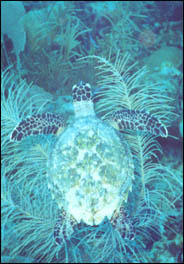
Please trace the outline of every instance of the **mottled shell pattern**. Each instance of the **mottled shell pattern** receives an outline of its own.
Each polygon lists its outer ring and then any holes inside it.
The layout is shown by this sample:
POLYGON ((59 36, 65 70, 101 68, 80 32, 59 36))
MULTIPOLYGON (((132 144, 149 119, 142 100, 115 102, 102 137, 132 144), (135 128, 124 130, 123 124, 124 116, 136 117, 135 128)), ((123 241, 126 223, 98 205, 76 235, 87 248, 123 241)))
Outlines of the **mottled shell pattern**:
POLYGON ((81 81, 73 87, 72 91, 75 116, 74 122, 67 127, 64 119, 61 115, 54 113, 45 113, 29 116, 16 125, 10 136, 10 141, 20 141, 29 136, 48 134, 56 134, 56 140, 48 160, 48 186, 51 191, 52 197, 57 203, 60 210, 60 214, 54 230, 54 235, 55 239, 58 244, 64 239, 69 239, 74 230, 73 226, 82 221, 88 225, 98 225, 107 217, 114 227, 120 232, 121 236, 130 240, 134 238, 134 228, 127 214, 124 206, 127 200, 128 195, 132 188, 132 182, 134 178, 134 167, 131 152, 128 145, 119 131, 123 132, 125 128, 142 132, 145 131, 157 136, 168 137, 167 127, 158 119, 149 113, 142 111, 123 108, 113 113, 107 123, 97 118, 94 111, 92 99, 92 93, 90 85, 81 81))

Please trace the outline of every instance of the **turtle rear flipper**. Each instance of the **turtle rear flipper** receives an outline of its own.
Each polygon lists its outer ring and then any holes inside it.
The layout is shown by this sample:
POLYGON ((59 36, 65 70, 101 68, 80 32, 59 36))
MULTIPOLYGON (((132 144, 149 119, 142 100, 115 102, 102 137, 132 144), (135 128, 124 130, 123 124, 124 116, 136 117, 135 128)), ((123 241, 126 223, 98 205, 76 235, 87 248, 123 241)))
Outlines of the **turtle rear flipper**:
POLYGON ((131 219, 128 215, 124 208, 121 206, 118 214, 115 212, 111 220, 111 223, 116 230, 119 231, 120 234, 123 239, 130 240, 134 240, 135 238, 135 231, 132 220, 131 219))
POLYGON ((74 228, 76 224, 75 220, 69 217, 63 209, 62 209, 60 213, 59 214, 58 219, 55 225, 54 230, 54 239, 57 245, 60 245, 71 239, 71 237, 74 231, 74 228))
POLYGON ((49 113, 44 113, 42 114, 34 115, 23 120, 15 127, 10 136, 10 140, 13 141, 20 141, 24 138, 28 136, 34 135, 53 134, 57 134, 60 129, 61 128, 65 127, 65 122, 61 115, 49 113))
POLYGON ((163 125, 160 120, 159 120, 150 114, 145 112, 145 111, 132 110, 128 109, 123 109, 117 111, 113 113, 110 119, 110 121, 113 127, 117 129, 121 132, 125 129, 137 130, 142 131, 146 131, 158 136, 164 137, 168 137, 168 132, 166 126, 163 125))

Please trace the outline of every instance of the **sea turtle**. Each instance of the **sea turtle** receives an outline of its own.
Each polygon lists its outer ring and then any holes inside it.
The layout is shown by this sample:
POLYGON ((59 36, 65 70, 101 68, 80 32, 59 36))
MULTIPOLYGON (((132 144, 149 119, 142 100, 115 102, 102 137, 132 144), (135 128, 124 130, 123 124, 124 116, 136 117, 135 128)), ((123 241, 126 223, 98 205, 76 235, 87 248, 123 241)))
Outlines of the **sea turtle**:
POLYGON ((48 186, 51 191, 52 197, 57 203, 61 213, 55 227, 54 234, 56 242, 60 244, 63 239, 69 239, 74 229, 74 225, 82 222, 90 226, 99 225, 106 217, 121 234, 126 239, 134 239, 134 231, 131 222, 124 209, 124 204, 126 203, 129 191, 132 189, 132 182, 134 178, 134 165, 130 149, 127 143, 120 132, 126 128, 134 130, 142 130, 151 132, 153 134, 167 137, 167 129, 161 122, 151 115, 143 111, 139 111, 124 109, 114 112, 111 117, 106 121, 100 120, 95 114, 93 107, 91 85, 81 81, 73 86, 72 90, 75 119, 73 123, 67 126, 62 116, 51 113, 45 113, 31 116, 20 122, 15 128, 11 134, 10 139, 13 141, 19 141, 27 136, 45 134, 56 134, 58 138, 52 149, 51 154, 48 160, 48 173, 49 181, 48 186))

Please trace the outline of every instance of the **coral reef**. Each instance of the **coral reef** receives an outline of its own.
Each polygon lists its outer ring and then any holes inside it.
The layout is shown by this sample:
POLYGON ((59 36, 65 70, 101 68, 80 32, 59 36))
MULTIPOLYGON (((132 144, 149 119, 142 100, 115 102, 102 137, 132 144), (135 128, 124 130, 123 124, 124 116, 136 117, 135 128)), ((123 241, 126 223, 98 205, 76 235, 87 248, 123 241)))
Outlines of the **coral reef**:
MULTIPOLYGON (((83 262, 85 257, 90 262, 125 262, 135 262, 132 260, 148 262, 148 257, 144 248, 149 243, 149 234, 157 240, 161 233, 169 212, 177 200, 176 193, 177 187, 175 183, 179 184, 173 173, 157 161, 153 163, 153 158, 158 159, 157 153, 161 152, 161 148, 153 136, 146 134, 141 135, 130 132, 125 135, 134 156, 135 164, 135 174, 137 178, 134 184, 133 191, 128 197, 127 208, 133 220, 136 231, 136 237, 134 241, 128 241, 123 239, 118 232, 114 230, 106 218, 99 226, 93 227, 79 225, 71 239, 58 247, 55 243, 53 232, 57 216, 57 204, 52 199, 47 186, 48 180, 46 164, 55 139, 50 136, 46 136, 34 141, 31 137, 19 144, 9 141, 9 136, 16 123, 25 116, 44 111, 45 103, 45 98, 38 95, 33 95, 27 100, 29 89, 24 81, 16 85, 16 78, 10 72, 5 72, 2 77, 3 83, 2 134, 2 155, 3 169, 2 192, 3 206, 2 211, 4 240, 8 240, 4 245, 3 251, 5 255, 18 256, 28 256, 40 262, 55 262, 59 261, 74 262, 83 262), (43 102, 42 107, 36 108, 37 100, 43 102), (11 237, 7 235, 10 231, 14 234, 11 242, 11 237), (113 239, 114 246, 110 247, 113 239), (16 237, 16 243, 13 242, 16 237)), ((132 94, 132 90, 139 86, 138 81, 145 71, 140 71, 132 77, 127 78, 127 72, 130 68, 122 75, 126 67, 127 57, 122 58, 117 55, 115 65, 100 57, 95 57, 101 65, 96 69, 101 80, 101 85, 105 85, 106 91, 102 90, 103 99, 98 103, 98 113, 101 109, 110 112, 118 107, 121 98, 121 105, 137 109, 143 105, 152 112, 157 105, 157 96, 152 94, 152 100, 145 96, 146 91, 149 87, 143 88, 132 94)), ((169 107, 167 114, 158 112, 160 118, 168 122, 174 115, 169 107)), ((167 99, 163 98, 163 103, 168 104, 167 99)))
POLYGON ((182 51, 175 47, 165 46, 151 54, 147 59, 146 64, 147 65, 149 70, 152 71, 160 71, 164 73, 164 65, 166 68, 166 65, 171 68, 170 72, 169 72, 171 75, 171 70, 174 69, 178 70, 179 72, 179 69, 182 63, 181 59, 182 55, 182 51))

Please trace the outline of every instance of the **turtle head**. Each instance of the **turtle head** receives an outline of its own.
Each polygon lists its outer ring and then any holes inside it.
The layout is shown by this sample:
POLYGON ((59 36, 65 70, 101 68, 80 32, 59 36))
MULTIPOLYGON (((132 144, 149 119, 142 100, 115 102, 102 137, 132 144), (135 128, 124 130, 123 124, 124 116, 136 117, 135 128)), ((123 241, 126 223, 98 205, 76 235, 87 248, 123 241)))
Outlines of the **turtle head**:
POLYGON ((75 84, 72 88, 72 92, 73 100, 75 115, 77 117, 81 117, 91 115, 95 115, 93 106, 92 97, 92 93, 90 84, 82 81, 78 82, 80 83, 75 84))
POLYGON ((92 94, 91 87, 89 83, 86 83, 82 81, 78 82, 80 83, 75 84, 72 88, 72 90, 73 102, 88 101, 90 101, 92 96, 92 94))

